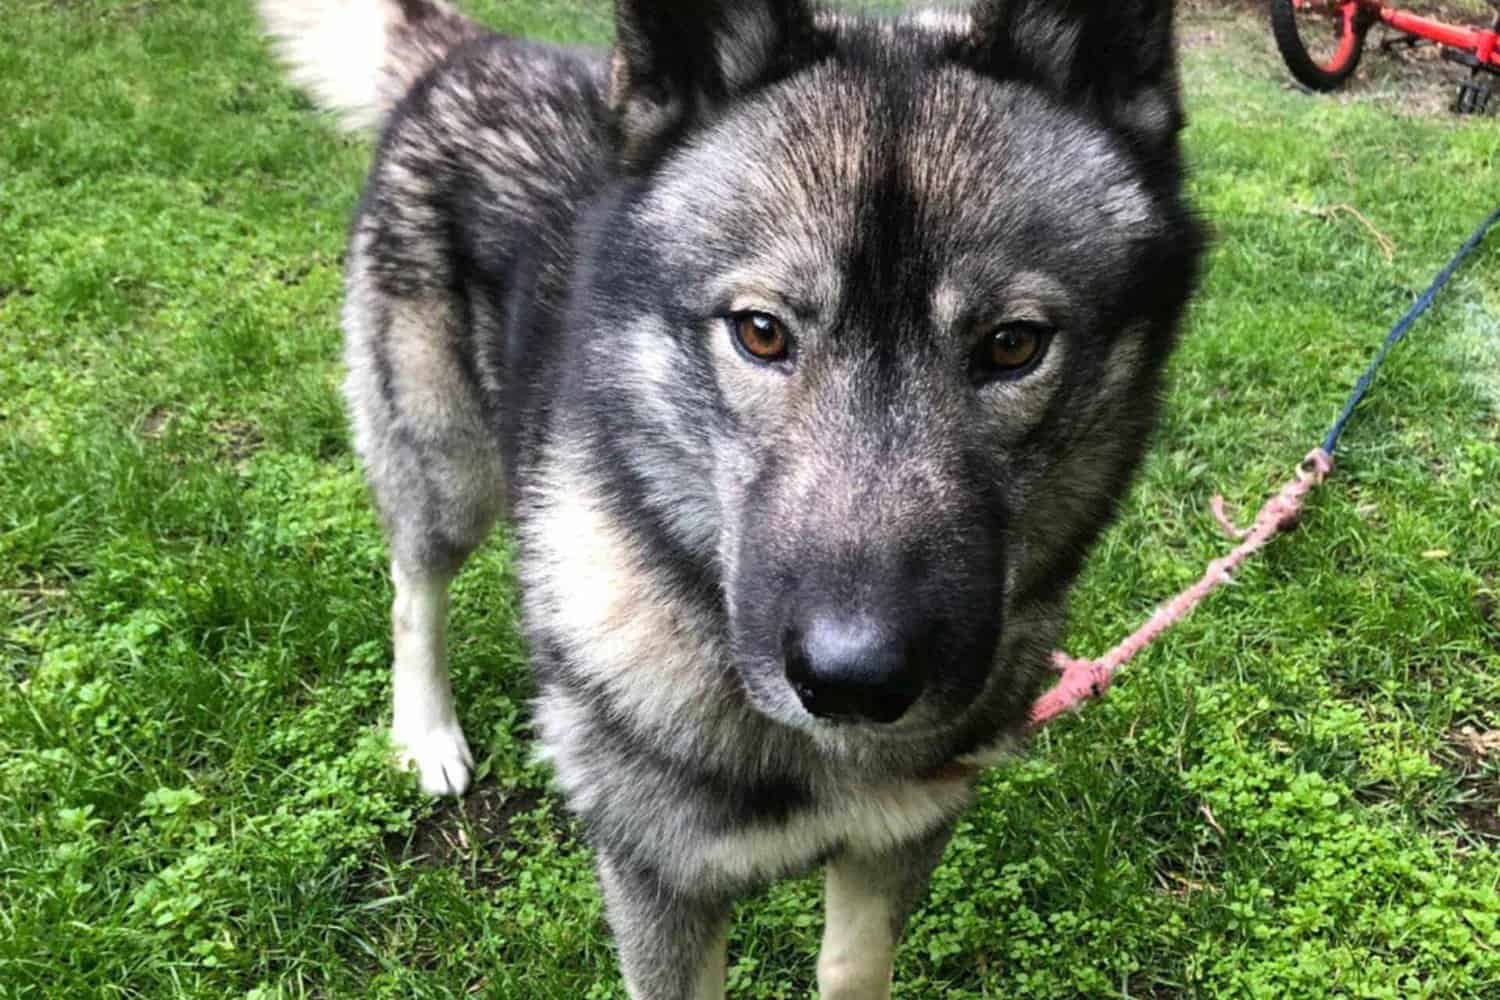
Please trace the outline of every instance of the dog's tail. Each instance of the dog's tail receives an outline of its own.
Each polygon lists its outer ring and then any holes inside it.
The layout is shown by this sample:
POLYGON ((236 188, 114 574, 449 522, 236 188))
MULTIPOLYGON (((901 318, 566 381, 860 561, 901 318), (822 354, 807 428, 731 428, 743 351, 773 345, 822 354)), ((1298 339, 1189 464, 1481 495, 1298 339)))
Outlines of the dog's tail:
POLYGON ((464 17, 443 0, 257 0, 262 20, 293 80, 311 93, 320 105, 338 113, 343 126, 351 130, 378 127, 414 82, 461 44, 486 34, 484 29, 464 17))

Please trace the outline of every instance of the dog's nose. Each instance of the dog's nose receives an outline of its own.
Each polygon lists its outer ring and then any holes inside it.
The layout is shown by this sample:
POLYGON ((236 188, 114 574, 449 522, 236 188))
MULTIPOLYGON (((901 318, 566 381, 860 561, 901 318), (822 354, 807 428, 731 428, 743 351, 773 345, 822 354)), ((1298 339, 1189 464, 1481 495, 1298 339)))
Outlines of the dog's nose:
POLYGON ((884 630, 868 620, 851 620, 825 615, 813 615, 800 634, 789 634, 786 646, 786 674, 804 707, 815 716, 828 719, 865 720, 885 724, 896 722, 920 696, 923 684, 919 673, 913 668, 906 643, 899 634, 884 630))

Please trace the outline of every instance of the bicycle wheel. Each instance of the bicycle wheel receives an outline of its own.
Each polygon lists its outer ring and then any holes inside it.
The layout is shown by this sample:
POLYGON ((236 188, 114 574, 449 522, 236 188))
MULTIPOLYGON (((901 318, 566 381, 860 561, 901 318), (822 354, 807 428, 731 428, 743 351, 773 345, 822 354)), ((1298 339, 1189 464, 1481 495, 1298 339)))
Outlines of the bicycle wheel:
POLYGON ((1271 0, 1271 24, 1277 47, 1293 76, 1309 88, 1320 91, 1333 91, 1354 73, 1361 58, 1366 35, 1372 22, 1360 3, 1349 0, 1271 0))

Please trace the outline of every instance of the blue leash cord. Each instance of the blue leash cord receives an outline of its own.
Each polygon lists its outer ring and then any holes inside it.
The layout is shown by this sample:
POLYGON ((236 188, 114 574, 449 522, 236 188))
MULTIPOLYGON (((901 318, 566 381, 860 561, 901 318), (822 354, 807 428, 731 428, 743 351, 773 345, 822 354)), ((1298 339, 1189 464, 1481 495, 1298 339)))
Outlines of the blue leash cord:
POLYGON ((1392 347, 1401 341, 1415 321, 1432 305, 1436 295, 1450 280, 1460 264, 1481 242, 1491 227, 1500 221, 1500 207, 1497 207, 1479 226, 1416 302, 1388 334, 1375 357, 1358 381, 1352 394, 1322 443, 1322 450, 1331 456, 1348 421, 1370 388, 1376 374, 1392 347))

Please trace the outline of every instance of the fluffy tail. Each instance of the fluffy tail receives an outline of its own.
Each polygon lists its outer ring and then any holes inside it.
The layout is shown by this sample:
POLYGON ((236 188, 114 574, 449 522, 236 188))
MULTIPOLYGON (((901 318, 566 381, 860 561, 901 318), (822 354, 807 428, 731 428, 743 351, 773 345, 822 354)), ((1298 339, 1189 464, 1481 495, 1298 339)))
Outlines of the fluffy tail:
POLYGON ((338 113, 343 127, 352 130, 379 126, 412 84, 456 47, 485 33, 443 0, 257 0, 262 20, 293 80, 312 94, 320 105, 338 113))

